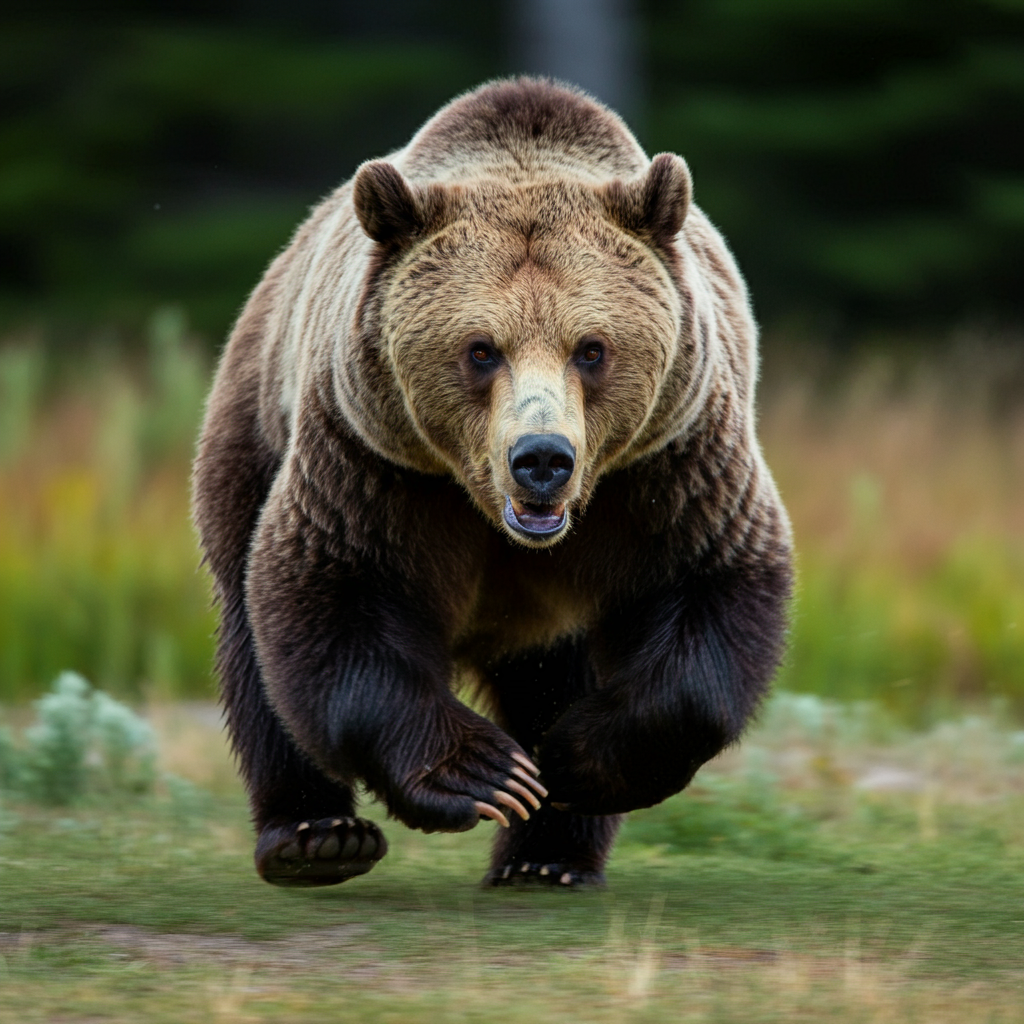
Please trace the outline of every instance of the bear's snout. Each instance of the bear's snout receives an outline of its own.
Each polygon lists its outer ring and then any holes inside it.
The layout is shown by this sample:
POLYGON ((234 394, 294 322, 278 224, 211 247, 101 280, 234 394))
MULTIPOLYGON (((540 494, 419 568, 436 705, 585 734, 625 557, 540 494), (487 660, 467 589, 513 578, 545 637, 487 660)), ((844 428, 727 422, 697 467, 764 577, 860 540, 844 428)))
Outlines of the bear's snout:
POLYGON ((521 437, 509 451, 509 466, 513 479, 527 492, 534 503, 543 504, 551 502, 568 483, 573 473, 575 465, 575 449, 564 435, 550 434, 528 434, 521 437))
POLYGON ((520 489, 518 501, 507 495, 503 516, 505 523, 515 534, 535 542, 550 542, 562 534, 568 524, 565 491, 575 470, 576 450, 567 437, 561 434, 545 433, 522 435, 508 451, 509 468, 513 479, 520 489))

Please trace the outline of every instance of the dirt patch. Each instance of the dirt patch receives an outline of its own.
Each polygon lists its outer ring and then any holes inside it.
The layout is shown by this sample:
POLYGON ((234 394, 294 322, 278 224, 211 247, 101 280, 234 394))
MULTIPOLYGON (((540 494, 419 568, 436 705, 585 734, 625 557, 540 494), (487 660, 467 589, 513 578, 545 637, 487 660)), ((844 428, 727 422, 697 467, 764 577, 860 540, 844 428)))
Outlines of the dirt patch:
POLYGON ((135 926, 85 925, 79 927, 44 932, 0 933, 0 954, 25 952, 38 943, 78 943, 101 944, 112 948, 112 956, 145 960, 162 967, 197 966, 288 968, 321 966, 324 960, 352 960, 352 954, 356 952, 358 963, 352 965, 354 971, 363 972, 366 968, 366 960, 379 959, 379 951, 367 948, 361 941, 369 929, 362 924, 350 924, 292 936, 283 940, 253 941, 232 933, 209 935, 156 932, 135 926))

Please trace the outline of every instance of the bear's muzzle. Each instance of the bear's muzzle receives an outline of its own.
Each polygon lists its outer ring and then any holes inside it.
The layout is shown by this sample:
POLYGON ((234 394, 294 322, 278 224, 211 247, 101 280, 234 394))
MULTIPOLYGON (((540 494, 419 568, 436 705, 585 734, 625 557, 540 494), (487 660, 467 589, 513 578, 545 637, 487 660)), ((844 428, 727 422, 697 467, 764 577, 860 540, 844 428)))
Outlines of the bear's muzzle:
POLYGON ((508 465, 512 477, 519 489, 518 497, 506 496, 504 519, 507 525, 519 535, 535 539, 549 539, 560 533, 567 524, 566 502, 560 498, 571 481, 576 466, 576 450, 566 436, 553 433, 532 433, 521 436, 508 451, 508 465))

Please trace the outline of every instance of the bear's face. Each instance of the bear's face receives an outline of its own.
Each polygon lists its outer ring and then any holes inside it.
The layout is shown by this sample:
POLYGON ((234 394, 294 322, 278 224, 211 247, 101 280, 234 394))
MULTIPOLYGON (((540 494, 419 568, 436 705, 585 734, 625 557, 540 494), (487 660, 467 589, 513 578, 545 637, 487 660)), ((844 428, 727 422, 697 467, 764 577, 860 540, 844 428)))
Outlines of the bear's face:
POLYGON ((621 463, 642 439, 669 367, 677 357, 681 315, 679 295, 665 264, 652 246, 621 228, 607 189, 562 182, 517 186, 485 181, 420 197, 420 209, 433 207, 434 223, 422 225, 385 279, 381 313, 383 341, 409 415, 431 454, 449 468, 492 522, 514 540, 532 547, 548 546, 564 536, 604 470, 621 463))

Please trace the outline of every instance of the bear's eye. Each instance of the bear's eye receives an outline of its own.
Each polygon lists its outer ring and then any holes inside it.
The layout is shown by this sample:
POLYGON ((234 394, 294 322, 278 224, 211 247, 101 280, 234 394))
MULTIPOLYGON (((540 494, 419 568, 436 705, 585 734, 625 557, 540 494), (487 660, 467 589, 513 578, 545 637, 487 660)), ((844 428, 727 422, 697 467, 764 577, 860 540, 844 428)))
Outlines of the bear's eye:
POLYGON ((495 352, 491 345, 478 339, 473 341, 469 348, 469 354, 471 363, 477 367, 486 368, 493 367, 497 362, 497 357, 495 352))
POLYGON ((577 360, 580 364, 591 366, 595 365, 601 361, 604 351, 603 347, 598 341, 586 341, 580 348, 577 360))

